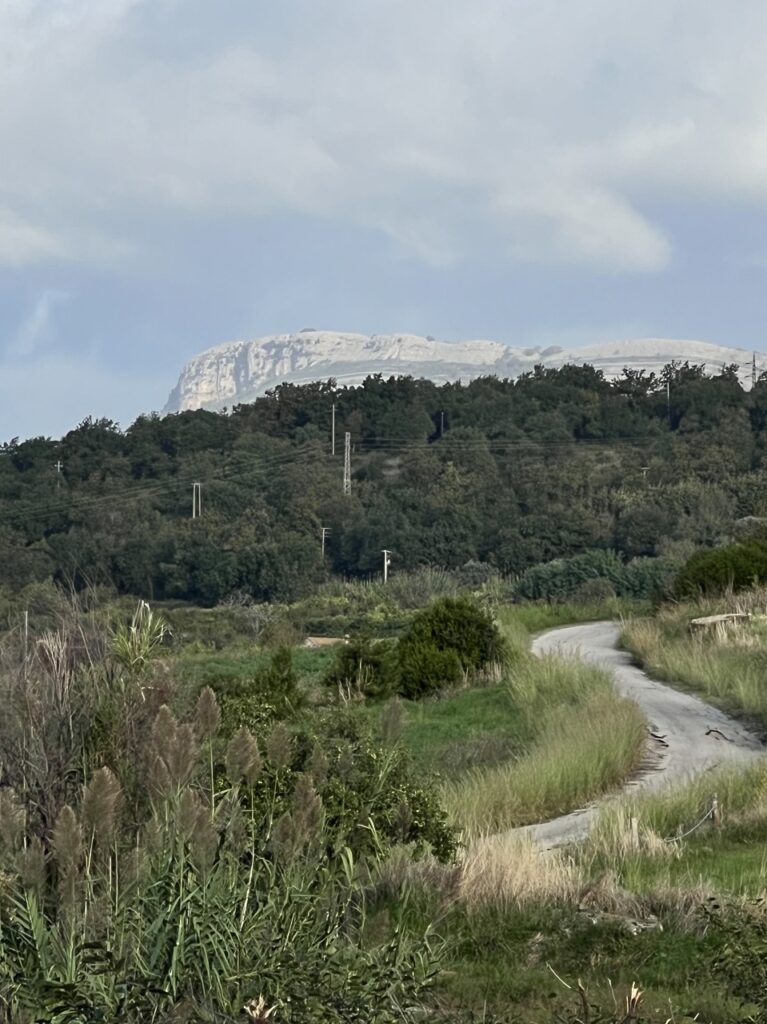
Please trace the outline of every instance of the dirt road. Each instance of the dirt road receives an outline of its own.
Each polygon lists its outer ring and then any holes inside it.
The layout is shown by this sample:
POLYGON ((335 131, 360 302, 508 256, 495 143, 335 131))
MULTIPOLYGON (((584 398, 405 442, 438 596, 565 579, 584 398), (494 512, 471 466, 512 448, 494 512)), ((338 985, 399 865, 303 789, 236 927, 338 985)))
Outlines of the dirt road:
MULTIPOLYGON (((629 654, 619 647, 619 627, 613 622, 606 621, 554 629, 534 639, 533 650, 536 654, 555 653, 581 657, 612 672, 618 692, 636 701, 647 718, 649 726, 647 766, 624 788, 624 793, 640 788, 657 789, 675 780, 683 780, 725 763, 746 764, 765 753, 765 748, 757 736, 724 713, 698 698, 651 679, 640 669, 632 664, 629 654)), ((517 830, 530 834, 545 847, 557 846, 583 838, 587 834, 598 807, 594 806, 549 821, 517 830)))

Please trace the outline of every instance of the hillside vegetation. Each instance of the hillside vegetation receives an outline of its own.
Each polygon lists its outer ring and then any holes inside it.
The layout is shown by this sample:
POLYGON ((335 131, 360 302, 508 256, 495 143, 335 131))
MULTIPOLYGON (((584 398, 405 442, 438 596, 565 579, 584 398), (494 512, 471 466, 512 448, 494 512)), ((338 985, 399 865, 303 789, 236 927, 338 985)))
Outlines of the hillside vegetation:
POLYGON ((392 550, 395 572, 431 565, 473 575, 491 572, 520 577, 520 597, 593 599, 614 593, 642 597, 663 584, 676 563, 697 548, 733 538, 738 520, 767 512, 764 456, 767 427, 767 379, 745 393, 731 367, 707 378, 699 367, 670 366, 659 378, 630 370, 612 383, 588 366, 534 371, 513 382, 484 377, 467 385, 372 377, 359 387, 339 388, 332 382, 282 388, 224 415, 204 411, 141 417, 124 431, 108 420, 86 420, 61 439, 8 440, 0 449, 0 584, 8 594, 49 578, 78 587, 103 584, 152 600, 183 600, 211 606, 225 599, 290 602, 309 595, 334 575, 352 577, 381 572, 383 547, 392 550), (343 437, 348 430, 353 448, 351 496, 342 494, 343 437), (192 520, 192 485, 201 484, 202 515, 192 520), (586 559, 537 571, 532 567, 575 556, 586 559), (336 404, 336 455, 330 453, 332 404, 336 404), (321 555, 320 527, 329 529, 325 558, 321 555))

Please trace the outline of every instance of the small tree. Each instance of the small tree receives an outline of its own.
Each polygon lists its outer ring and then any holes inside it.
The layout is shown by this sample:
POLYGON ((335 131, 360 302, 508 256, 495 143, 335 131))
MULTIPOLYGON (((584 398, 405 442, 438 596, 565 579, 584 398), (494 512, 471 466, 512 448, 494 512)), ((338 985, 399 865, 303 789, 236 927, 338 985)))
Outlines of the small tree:
POLYGON ((469 599, 447 597, 438 600, 415 617, 410 627, 400 641, 398 652, 400 679, 400 691, 404 696, 416 697, 455 683, 462 672, 477 672, 493 663, 504 662, 507 653, 504 641, 492 617, 478 605, 469 599))

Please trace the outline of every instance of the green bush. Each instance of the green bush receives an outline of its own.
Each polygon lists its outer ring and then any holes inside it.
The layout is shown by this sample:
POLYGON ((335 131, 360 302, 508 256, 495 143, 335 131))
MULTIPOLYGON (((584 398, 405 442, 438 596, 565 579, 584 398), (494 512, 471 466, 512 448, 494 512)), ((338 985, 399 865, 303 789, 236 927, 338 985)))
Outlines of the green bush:
POLYGON ((666 589, 673 575, 674 563, 668 558, 639 557, 625 563, 615 551, 597 549, 567 558, 558 559, 531 567, 514 584, 514 595, 520 599, 558 601, 590 592, 587 585, 596 580, 603 581, 598 585, 601 589, 600 597, 606 596, 606 586, 612 587, 613 596, 643 599, 651 598, 666 589))
POLYGON ((409 699, 417 699, 425 695, 456 684, 462 679, 462 665, 457 652, 451 648, 441 650, 435 644, 426 642, 413 642, 402 645, 399 654, 399 693, 409 699))
POLYGON ((747 542, 730 545, 722 548, 698 552, 689 559, 674 581, 673 592, 675 597, 688 597, 700 594, 719 594, 728 589, 741 590, 767 580, 767 541, 755 539, 747 542))
POLYGON ((243 725, 255 732, 268 723, 290 717, 301 705, 301 694, 298 687, 290 648, 282 647, 272 655, 269 667, 246 679, 224 676, 207 680, 208 685, 214 690, 221 706, 223 735, 231 736, 243 725))
POLYGON ((391 695, 397 689, 397 670, 391 642, 374 642, 367 640, 359 640, 338 647, 334 663, 325 677, 325 683, 333 687, 347 686, 368 696, 377 698, 391 695))
POLYGON ((400 641, 398 651, 400 693, 410 698, 418 697, 454 683, 460 678, 461 672, 477 672, 491 664, 504 661, 508 654, 501 634, 491 616, 470 599, 445 597, 435 602, 414 617, 410 627, 400 641))

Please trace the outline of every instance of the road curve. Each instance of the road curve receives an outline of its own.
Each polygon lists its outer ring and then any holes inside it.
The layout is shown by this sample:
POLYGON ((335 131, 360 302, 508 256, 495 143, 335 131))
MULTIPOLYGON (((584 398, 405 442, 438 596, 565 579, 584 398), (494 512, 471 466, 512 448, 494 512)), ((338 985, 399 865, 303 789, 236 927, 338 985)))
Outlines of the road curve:
MULTIPOLYGON (((698 698, 651 679, 645 672, 632 664, 630 655, 620 647, 620 628, 615 622, 602 621, 550 630, 533 640, 532 650, 539 655, 550 653, 582 658, 607 670, 612 674, 619 693, 634 700, 647 718, 649 727, 647 767, 623 788, 623 793, 644 789, 658 789, 673 781, 681 781, 718 766, 730 763, 745 765, 765 753, 765 747, 755 734, 729 716, 698 698)), ((530 835, 544 847, 560 846, 583 838, 587 835, 598 809, 597 804, 546 822, 515 830, 530 835)))

